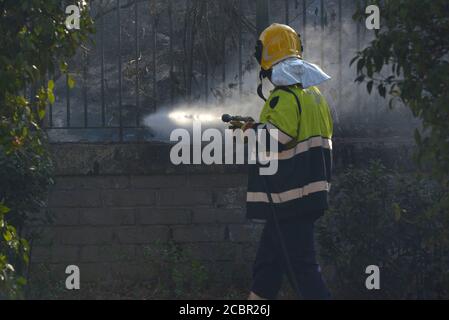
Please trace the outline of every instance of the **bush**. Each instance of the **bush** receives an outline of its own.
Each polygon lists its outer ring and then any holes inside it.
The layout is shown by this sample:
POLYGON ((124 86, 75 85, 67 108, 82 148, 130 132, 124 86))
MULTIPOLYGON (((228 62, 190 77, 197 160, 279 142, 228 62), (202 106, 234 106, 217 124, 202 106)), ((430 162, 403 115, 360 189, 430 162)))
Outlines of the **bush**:
POLYGON ((0 194, 11 210, 9 221, 20 231, 24 228, 24 223, 41 218, 36 214, 45 203, 46 193, 48 185, 52 183, 51 175, 52 171, 52 163, 49 154, 42 147, 29 144, 15 151, 14 153, 7 155, 0 150, 0 180, 2 182, 0 186, 0 194))
POLYGON ((48 154, 39 146, 27 143, 27 145, 8 154, 0 146, 0 264, 0 298, 18 298, 22 297, 20 288, 25 284, 26 270, 28 261, 29 247, 28 243, 23 237, 23 230, 25 223, 44 218, 40 213, 43 206, 49 184, 52 182, 50 175, 52 166, 48 154))
POLYGON ((318 241, 324 266, 331 271, 328 278, 329 284, 336 298, 389 299, 440 299, 449 297, 449 245, 447 232, 449 225, 449 213, 434 208, 434 203, 439 201, 441 193, 437 184, 416 176, 401 174, 387 170, 380 162, 372 162, 367 169, 349 169, 340 177, 334 186, 331 208, 318 227, 318 241), (368 265, 376 265, 380 267, 381 290, 368 291, 365 286, 366 275, 365 270, 368 265))
MULTIPOLYGON (((449 50, 448 24, 449 4, 447 0, 397 0, 393 1, 375 0, 370 3, 377 5, 382 13, 382 21, 380 30, 374 30, 373 40, 351 61, 356 64, 358 76, 356 82, 366 82, 368 92, 378 91, 380 95, 389 99, 391 108, 397 102, 401 102, 412 111, 413 115, 422 122, 422 130, 416 128, 415 137, 417 145, 416 159, 419 164, 428 168, 434 179, 439 181, 444 190, 444 194, 435 205, 449 212, 449 127, 446 122, 449 116, 449 63, 447 54, 449 50)), ((360 22, 364 22, 366 18, 365 6, 360 4, 354 18, 360 22)))
POLYGON ((25 261, 28 259, 27 252, 28 247, 26 242, 18 237, 17 234, 16 229, 5 220, 5 214, 9 212, 9 208, 0 203, 0 271, 0 299, 20 297, 20 287, 24 284, 25 280, 23 277, 17 277, 16 275, 14 266, 10 262, 12 256, 19 256, 22 254, 25 261))
POLYGON ((185 299, 198 299, 204 292, 207 287, 209 275, 204 265, 200 261, 193 259, 191 255, 188 251, 184 250, 172 241, 167 243, 156 243, 154 247, 145 247, 145 257, 155 264, 157 277, 155 292, 158 292, 158 298, 185 299))
POLYGON ((48 183, 49 162, 42 146, 42 133, 41 128, 47 104, 55 102, 54 90, 54 78, 63 73, 68 74, 68 84, 74 82, 67 69, 67 60, 75 54, 79 45, 87 41, 87 37, 92 31, 92 20, 89 16, 85 1, 74 1, 81 9, 80 25, 84 26, 80 30, 69 32, 65 26, 66 13, 58 0, 37 0, 33 1, 1 1, 0 33, 2 37, 0 43, 0 196, 0 298, 20 298, 20 288, 25 282, 23 276, 28 259, 28 244, 20 235, 21 230, 30 213, 38 211, 45 193, 45 187, 48 183))

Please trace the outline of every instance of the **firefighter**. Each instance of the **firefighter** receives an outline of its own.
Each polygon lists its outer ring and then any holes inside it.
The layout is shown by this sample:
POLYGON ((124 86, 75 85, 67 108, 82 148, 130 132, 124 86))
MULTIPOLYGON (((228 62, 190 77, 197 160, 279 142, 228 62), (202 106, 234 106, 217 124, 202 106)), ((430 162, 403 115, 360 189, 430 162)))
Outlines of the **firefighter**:
POLYGON ((266 101, 260 116, 259 123, 241 123, 244 130, 252 130, 269 129, 277 131, 277 136, 270 134, 270 138, 277 138, 278 147, 278 172, 271 176, 261 176, 258 165, 250 167, 247 197, 247 218, 265 220, 265 225, 261 237, 253 269, 253 283, 249 299, 275 299, 281 286, 282 279, 285 274, 298 295, 305 299, 329 299, 330 295, 321 275, 314 248, 314 225, 328 207, 328 194, 330 187, 331 173, 333 124, 330 110, 325 98, 316 86, 321 83, 330 79, 319 67, 302 59, 303 50, 300 37, 293 29, 286 25, 274 24, 262 32, 256 47, 255 56, 261 67, 258 94, 266 101), (263 97, 262 78, 268 78, 275 86, 267 100, 263 97))

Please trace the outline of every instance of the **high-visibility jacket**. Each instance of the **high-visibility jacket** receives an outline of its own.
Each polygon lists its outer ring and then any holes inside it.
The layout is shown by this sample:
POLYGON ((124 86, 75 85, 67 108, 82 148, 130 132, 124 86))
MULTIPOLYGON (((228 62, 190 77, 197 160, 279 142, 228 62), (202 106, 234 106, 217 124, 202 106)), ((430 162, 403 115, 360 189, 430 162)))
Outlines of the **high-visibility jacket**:
POLYGON ((255 130, 266 129, 278 129, 277 139, 279 148, 278 155, 278 171, 273 175, 261 176, 259 171, 261 164, 251 165, 249 171, 247 198, 247 217, 251 219, 266 219, 271 216, 270 205, 267 192, 270 192, 278 216, 282 218, 293 215, 300 215, 305 212, 324 210, 328 208, 328 193, 330 189, 332 162, 332 144, 333 124, 330 109, 324 97, 316 87, 311 87, 304 89, 299 85, 275 88, 266 102, 260 116, 260 122, 255 130))

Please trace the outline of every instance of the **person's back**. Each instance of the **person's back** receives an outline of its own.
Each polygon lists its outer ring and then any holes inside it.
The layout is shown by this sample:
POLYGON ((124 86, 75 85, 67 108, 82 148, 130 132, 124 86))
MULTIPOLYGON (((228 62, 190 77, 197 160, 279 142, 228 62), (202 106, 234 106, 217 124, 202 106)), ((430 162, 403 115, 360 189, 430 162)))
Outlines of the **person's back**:
POLYGON ((328 207, 327 197, 330 186, 331 178, 332 120, 329 108, 325 99, 316 87, 311 87, 304 89, 299 85, 292 86, 275 88, 266 102, 260 116, 260 121, 266 129, 278 129, 279 152, 277 156, 278 164, 278 170, 276 174, 271 176, 260 176, 257 165, 250 170, 248 185, 247 202, 247 216, 251 219, 265 219, 270 216, 270 207, 266 202, 265 192, 263 179, 265 179, 270 189, 279 218, 301 215, 320 213, 328 207))
MULTIPOLYGON (((261 239, 254 266, 254 278, 250 299, 257 298, 274 299, 281 285, 282 275, 286 274, 296 291, 306 299, 328 299, 330 295, 321 277, 319 267, 315 260, 314 241, 314 224, 328 206, 328 193, 330 189, 332 163, 332 135, 333 127, 331 113, 325 98, 315 85, 330 79, 321 69, 302 60, 302 47, 299 36, 288 26, 274 24, 265 30, 260 38, 255 55, 262 67, 261 77, 268 77, 275 87, 266 101, 260 115, 259 123, 252 126, 257 131, 263 129, 270 133, 271 139, 277 139, 278 151, 276 158, 278 169, 274 175, 261 175, 259 168, 263 164, 250 166, 247 196, 247 217, 251 219, 263 219, 267 221, 261 239)), ((258 93, 263 97, 261 86, 258 93)))

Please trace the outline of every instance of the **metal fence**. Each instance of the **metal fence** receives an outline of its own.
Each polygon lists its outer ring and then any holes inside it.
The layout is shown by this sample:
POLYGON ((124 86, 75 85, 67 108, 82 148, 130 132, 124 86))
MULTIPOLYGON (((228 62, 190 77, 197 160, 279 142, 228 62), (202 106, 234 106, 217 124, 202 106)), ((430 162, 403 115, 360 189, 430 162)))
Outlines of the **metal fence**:
MULTIPOLYGON (((208 102, 212 93, 215 100, 226 97, 224 93, 233 84, 238 95, 242 96, 244 90, 243 77, 255 65, 249 65, 260 22, 260 6, 262 2, 269 3, 271 20, 288 23, 300 31, 307 53, 320 51, 318 64, 324 65, 328 54, 325 44, 326 38, 333 37, 326 33, 328 29, 337 36, 336 50, 337 103, 342 101, 344 72, 348 72, 343 66, 344 19, 348 22, 356 1, 345 2, 341 0, 282 0, 276 1, 244 0, 238 1, 202 0, 168 1, 144 0, 97 0, 90 2, 90 12, 95 21, 96 33, 92 39, 94 43, 82 48, 69 66, 69 74, 76 79, 75 87, 71 89, 70 76, 57 80, 57 99, 54 105, 49 106, 46 127, 54 140, 69 141, 122 141, 151 139, 151 135, 142 122, 143 115, 154 112, 159 108, 176 103, 200 100, 208 102), (313 38, 309 36, 311 29, 314 33, 313 38)), ((357 28, 356 46, 360 49, 361 37, 361 27, 351 21, 357 28)))

